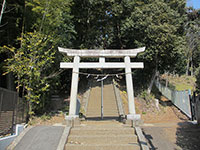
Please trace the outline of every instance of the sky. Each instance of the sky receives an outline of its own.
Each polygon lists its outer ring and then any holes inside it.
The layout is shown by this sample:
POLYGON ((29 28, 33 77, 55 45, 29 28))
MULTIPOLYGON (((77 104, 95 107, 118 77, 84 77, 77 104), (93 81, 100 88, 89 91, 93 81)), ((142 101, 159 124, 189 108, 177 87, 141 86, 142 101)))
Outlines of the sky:
POLYGON ((196 9, 200 9, 200 0, 187 0, 187 6, 192 6, 196 9))

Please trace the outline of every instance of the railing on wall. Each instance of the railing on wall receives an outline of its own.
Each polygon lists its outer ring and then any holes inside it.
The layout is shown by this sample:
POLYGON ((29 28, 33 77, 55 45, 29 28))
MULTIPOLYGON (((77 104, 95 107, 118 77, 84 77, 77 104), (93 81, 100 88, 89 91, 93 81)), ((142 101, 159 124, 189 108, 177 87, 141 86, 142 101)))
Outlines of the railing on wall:
POLYGON ((13 134, 14 132, 14 126, 21 123, 26 122, 27 116, 28 106, 27 104, 22 98, 18 97, 18 93, 13 91, 8 90, 3 88, 0 88, 0 136, 2 136, 8 134, 13 134))
POLYGON ((115 96, 117 103, 118 110, 119 114, 119 119, 122 121, 125 117, 125 113, 123 107, 123 103, 120 95, 120 91, 118 87, 117 88, 117 83, 113 78, 113 82, 111 83, 113 83, 113 87, 115 95, 115 96))
POLYGON ((162 84, 157 80, 156 79, 155 84, 156 86, 162 94, 164 96, 170 100, 171 100, 173 104, 177 107, 191 119, 192 117, 191 113, 191 109, 190 100, 191 90, 178 91, 171 89, 170 88, 165 86, 162 84))

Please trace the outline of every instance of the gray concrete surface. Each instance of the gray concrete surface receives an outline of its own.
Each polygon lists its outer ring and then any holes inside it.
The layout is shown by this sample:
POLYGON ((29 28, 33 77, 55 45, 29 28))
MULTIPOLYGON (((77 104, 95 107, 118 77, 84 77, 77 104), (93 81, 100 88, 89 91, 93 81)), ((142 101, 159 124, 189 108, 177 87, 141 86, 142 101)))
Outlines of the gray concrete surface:
POLYGON ((138 137, 138 140, 140 144, 141 148, 141 150, 149 150, 148 143, 147 145, 146 138, 144 136, 140 127, 135 127, 135 131, 138 137))
POLYGON ((16 146, 14 149, 15 150, 56 150, 60 141, 62 134, 65 128, 64 126, 36 126, 31 129, 25 134, 21 140, 16 146))
POLYGON ((181 150, 180 147, 179 147, 174 143, 173 143, 167 138, 163 129, 167 127, 142 127, 143 131, 148 143, 148 145, 150 149, 151 150, 181 150))
POLYGON ((67 140, 68 140, 68 138, 70 131, 71 127, 65 126, 65 128, 61 138, 60 139, 57 149, 58 150, 64 150, 65 145, 67 140))
POLYGON ((0 150, 6 150, 6 149, 18 136, 24 129, 24 125, 17 124, 15 128, 15 134, 10 136, 5 136, 7 137, 0 138, 0 150))

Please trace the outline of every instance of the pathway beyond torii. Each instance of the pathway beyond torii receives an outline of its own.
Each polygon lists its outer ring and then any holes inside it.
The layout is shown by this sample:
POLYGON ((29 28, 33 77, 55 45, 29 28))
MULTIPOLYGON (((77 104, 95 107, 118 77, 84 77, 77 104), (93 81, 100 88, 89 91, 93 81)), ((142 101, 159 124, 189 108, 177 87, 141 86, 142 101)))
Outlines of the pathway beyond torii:
MULTIPOLYGON (((113 85, 111 84, 105 84, 103 88, 103 106, 104 118, 107 119, 118 118, 119 116, 117 104, 116 99, 114 93, 113 85)), ((100 86, 96 86, 91 89, 90 95, 88 103, 88 107, 87 111, 86 116, 88 119, 96 119, 100 118, 101 114, 101 88, 100 86)))

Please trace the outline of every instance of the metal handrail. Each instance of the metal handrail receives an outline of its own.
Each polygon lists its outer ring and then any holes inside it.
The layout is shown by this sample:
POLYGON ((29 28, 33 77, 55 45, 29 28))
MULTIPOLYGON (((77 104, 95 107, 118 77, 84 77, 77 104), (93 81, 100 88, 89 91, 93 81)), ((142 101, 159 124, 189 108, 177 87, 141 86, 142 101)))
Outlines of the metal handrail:
POLYGON ((123 105, 122 100, 120 94, 120 92, 116 85, 116 82, 113 78, 113 87, 116 99, 117 103, 118 110, 120 118, 124 118, 125 116, 123 105))

